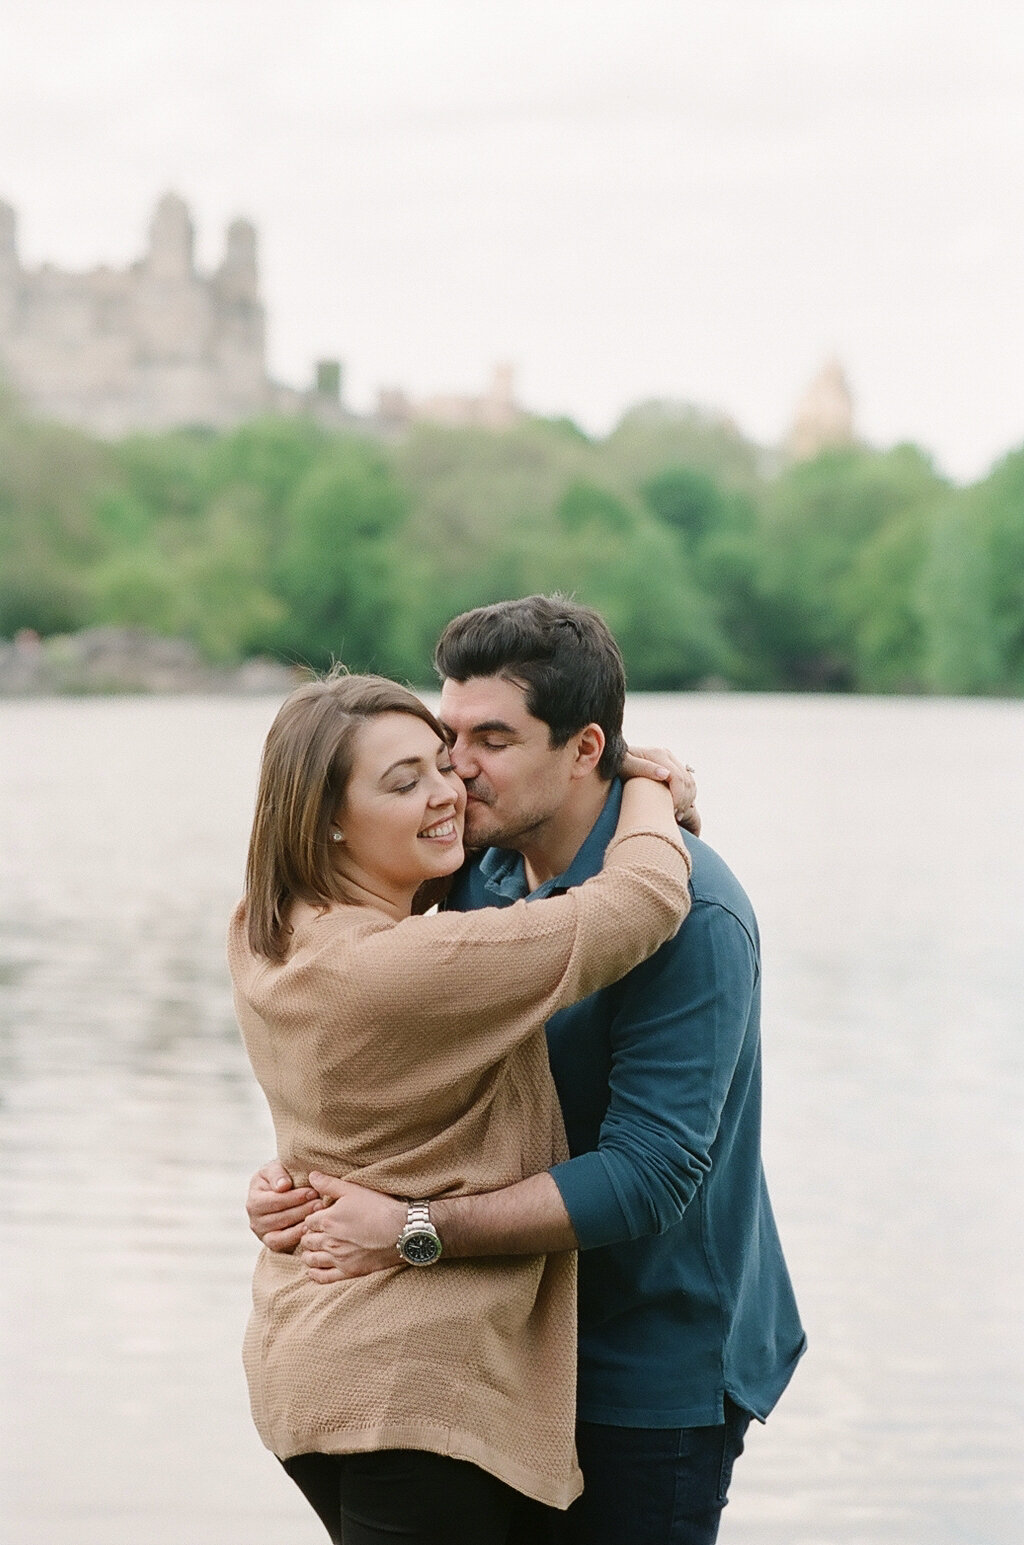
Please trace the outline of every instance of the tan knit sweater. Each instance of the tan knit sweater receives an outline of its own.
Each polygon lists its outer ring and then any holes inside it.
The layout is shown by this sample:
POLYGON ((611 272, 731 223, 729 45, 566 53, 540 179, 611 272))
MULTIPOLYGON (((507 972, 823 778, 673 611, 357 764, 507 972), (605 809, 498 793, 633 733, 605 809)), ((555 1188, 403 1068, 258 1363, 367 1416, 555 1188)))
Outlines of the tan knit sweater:
MULTIPOLYGON (((393 920, 371 908, 339 905, 296 925, 286 960, 276 965, 254 955, 247 945, 243 905, 232 918, 228 948, 237 1014, 251 1062, 271 1107, 279 1155, 299 1185, 316 1168, 395 1195, 418 1198, 492 1191, 543 1170, 566 1155, 560 1112, 548 1066, 543 1024, 557 1010, 620 978, 675 933, 688 907, 688 856, 665 837, 621 823, 600 874, 564 896, 494 909, 393 920)), ((255 1421, 264 1443, 278 1456, 411 1447, 470 1461, 541 1502, 564 1508, 582 1489, 573 1444, 575 1385, 575 1255, 444 1261, 426 1269, 397 1268, 329 1286, 308 1280, 299 1256, 262 1251, 258 1260, 244 1357, 255 1421)))

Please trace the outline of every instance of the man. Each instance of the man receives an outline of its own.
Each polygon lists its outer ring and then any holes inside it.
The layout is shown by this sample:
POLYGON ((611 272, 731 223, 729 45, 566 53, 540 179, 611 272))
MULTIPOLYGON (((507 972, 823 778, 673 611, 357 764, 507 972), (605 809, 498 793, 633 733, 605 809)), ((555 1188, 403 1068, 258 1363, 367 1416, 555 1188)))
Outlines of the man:
MULTIPOLYGON (((750 1416, 764 1419, 782 1392, 805 1345, 769 1202, 760 1157, 759 945, 755 918, 745 894, 720 857, 691 837, 693 910, 678 935, 623 981, 556 1015, 548 1025, 549 1052, 572 1157, 560 1166, 495 1193, 430 1201, 428 1227, 449 1257, 580 1249, 578 1412, 577 1443, 585 1493, 562 1518, 534 1518, 522 1535, 584 1545, 712 1545, 750 1416)), ((599 615, 563 598, 532 597, 466 612, 444 629, 434 659, 443 682, 439 716, 453 734, 452 763, 467 784, 466 845, 483 850, 463 869, 446 904, 462 909, 549 895, 580 883, 599 869, 620 805, 625 677, 619 650, 599 615)), ((248 1206, 255 1231, 276 1249, 302 1244, 311 1274, 324 1282, 391 1266, 408 1205, 320 1174, 298 1192, 278 1164, 254 1177, 248 1206)))

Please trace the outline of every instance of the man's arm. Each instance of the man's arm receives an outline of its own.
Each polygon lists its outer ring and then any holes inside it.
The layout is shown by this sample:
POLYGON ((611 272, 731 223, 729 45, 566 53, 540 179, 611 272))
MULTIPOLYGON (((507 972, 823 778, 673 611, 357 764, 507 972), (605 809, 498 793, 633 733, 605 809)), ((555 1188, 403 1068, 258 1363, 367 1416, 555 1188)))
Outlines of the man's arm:
POLYGON ((711 1152, 741 1056, 748 1073, 754 1050, 748 1041, 760 974, 756 946, 743 923, 725 906, 696 902, 681 933, 626 978, 611 1029, 610 1095, 595 1148, 553 1168, 552 1172, 583 1250, 660 1233, 679 1222, 711 1167, 711 1152))
MULTIPOLYGON (((293 1187, 287 1171, 277 1158, 262 1166, 250 1181, 246 1205, 252 1231, 271 1250, 288 1253, 301 1243, 307 1267, 314 1268, 319 1280, 333 1280, 394 1266, 398 1235, 406 1219, 405 1202, 316 1171, 311 1177, 320 1189, 293 1187), (330 1251, 330 1260, 313 1258, 330 1251), (320 1276, 343 1264, 346 1269, 320 1276)), ((471 1197, 431 1201, 431 1214, 443 1240, 446 1258, 507 1254, 536 1254, 577 1248, 577 1240, 560 1193, 549 1172, 543 1172, 502 1190, 471 1197)))
MULTIPOLYGON (((547 1171, 492 1193, 430 1201, 431 1216, 443 1242, 443 1258, 553 1253, 577 1248, 577 1239, 557 1185, 547 1171)), ((311 1176, 330 1205, 305 1227, 300 1246, 308 1274, 320 1283, 336 1281, 398 1266, 396 1243, 406 1219, 406 1203, 321 1173, 311 1176)))
POLYGON ((499 1191, 475 1196, 443 1199, 431 1205, 446 1253, 456 1258, 489 1255, 541 1254, 577 1249, 578 1241, 560 1192, 550 1172, 542 1172, 499 1191))

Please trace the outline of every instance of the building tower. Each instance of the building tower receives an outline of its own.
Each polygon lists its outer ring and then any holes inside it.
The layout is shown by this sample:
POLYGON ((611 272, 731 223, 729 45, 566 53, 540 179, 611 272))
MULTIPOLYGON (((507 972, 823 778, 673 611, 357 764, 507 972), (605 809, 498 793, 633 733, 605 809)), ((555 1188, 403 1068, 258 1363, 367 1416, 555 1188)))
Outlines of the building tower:
POLYGON ((843 368, 836 357, 827 360, 800 400, 786 440, 786 451, 793 461, 810 460, 824 450, 845 447, 854 443, 854 409, 852 396, 843 368))
POLYGON ((184 281, 190 279, 194 272, 194 230, 187 206, 177 194, 169 192, 160 199, 150 226, 150 245, 145 264, 151 278, 166 282, 184 281))

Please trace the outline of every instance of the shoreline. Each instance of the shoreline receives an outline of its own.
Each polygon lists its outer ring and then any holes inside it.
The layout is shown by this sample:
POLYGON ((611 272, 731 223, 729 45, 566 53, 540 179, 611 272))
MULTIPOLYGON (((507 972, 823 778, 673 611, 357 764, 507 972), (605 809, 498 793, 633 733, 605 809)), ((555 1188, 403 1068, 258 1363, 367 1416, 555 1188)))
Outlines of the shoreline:
POLYGON ((302 666, 288 666, 264 656, 253 657, 234 665, 212 665, 204 660, 195 645, 186 639, 161 636, 141 628, 101 627, 43 638, 26 629, 11 641, 0 639, 0 698, 149 694, 192 694, 212 692, 244 696, 288 692, 305 677, 302 666))

